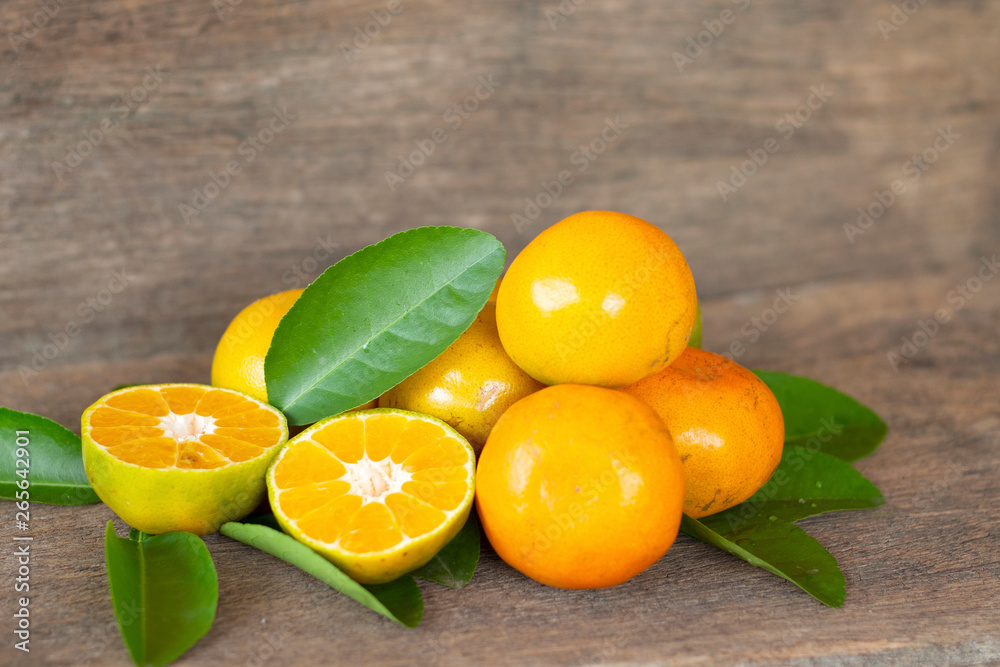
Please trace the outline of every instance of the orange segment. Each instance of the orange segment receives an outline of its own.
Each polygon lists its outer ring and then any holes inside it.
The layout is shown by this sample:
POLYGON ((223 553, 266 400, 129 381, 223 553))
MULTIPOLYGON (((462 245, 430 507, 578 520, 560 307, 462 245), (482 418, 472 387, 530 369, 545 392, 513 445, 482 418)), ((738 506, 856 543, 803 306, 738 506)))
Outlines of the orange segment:
POLYGON ((174 466, 177 458, 177 443, 173 439, 164 437, 153 437, 134 440, 110 449, 110 453, 119 459, 135 465, 150 468, 164 468, 174 466))
POLYGON ((455 509, 462 501, 467 491, 467 484, 463 481, 457 482, 447 482, 439 484, 434 484, 430 482, 409 482, 403 485, 402 490, 407 493, 433 506, 447 511, 455 509))
POLYGON ((163 436, 163 429, 158 427, 144 426, 122 426, 118 427, 104 427, 94 428, 92 432, 92 437, 101 442, 104 446, 109 448, 116 447, 125 443, 142 438, 155 438, 163 436))
POLYGON ((202 444, 213 449, 233 463, 254 459, 262 453, 264 448, 257 445, 248 443, 238 439, 214 434, 208 434, 199 438, 202 444))
MULTIPOLYGON (((309 512, 313 511, 342 496, 349 491, 350 485, 346 481, 334 481, 308 485, 286 490, 281 495, 281 504, 288 517, 292 519, 299 519, 309 512)), ((329 523, 329 518, 324 519, 329 523)))
POLYGON ((279 459, 272 472, 278 489, 288 489, 310 484, 338 479, 346 473, 346 469, 342 463, 330 454, 328 450, 311 441, 303 440, 293 449, 287 450, 285 455, 279 459))
POLYGON ((93 427, 139 426, 158 426, 161 420, 156 416, 106 407, 98 408, 92 415, 90 422, 93 427))
POLYGON ((197 441, 187 441, 179 445, 176 467, 183 469, 197 469, 202 470, 222 467, 231 462, 211 448, 197 441))
POLYGON ((297 525, 300 530, 311 537, 322 542, 331 543, 335 542, 351 519, 358 511, 363 503, 359 497, 351 495, 345 495, 331 501, 319 509, 312 511, 299 520, 297 525))
POLYGON ((226 411, 219 411, 223 414, 216 414, 212 415, 216 420, 216 424, 221 427, 254 428, 264 427, 273 428, 277 426, 279 422, 279 418, 274 414, 251 409, 241 411, 237 413, 226 411))
POLYGON ((386 499, 386 505, 392 512, 403 533, 409 537, 417 537, 431 531, 442 523, 445 517, 444 512, 404 493, 391 494, 386 499))
POLYGON ((236 439, 262 447, 269 447, 277 444, 281 432, 274 428, 235 428, 223 427, 216 429, 214 433, 219 436, 236 439))
POLYGON ((312 439, 325 447, 339 459, 344 462, 355 463, 361 459, 365 452, 364 423, 359 420, 345 419, 331 422, 330 424, 312 434, 312 439))
POLYGON ((381 461, 388 456, 397 443, 408 422, 405 416, 389 414, 377 419, 365 419, 365 451, 367 458, 373 461, 381 461))
POLYGON ((144 388, 136 388, 131 390, 109 395, 104 402, 105 406, 157 417, 166 416, 170 411, 168 405, 159 392, 154 389, 144 388))
POLYGON ((171 412, 177 415, 184 415, 193 413, 199 401, 205 393, 204 388, 187 385, 178 385, 176 386, 167 386, 161 389, 160 392, 167 404, 171 412))
POLYGON ((289 534, 308 545, 361 583, 385 583, 426 563, 461 529, 470 511, 474 495, 475 454, 468 441, 442 421, 426 415, 391 409, 376 409, 342 414, 319 422, 292 439, 272 464, 267 480, 271 505, 280 524, 289 534))
POLYGON ((400 436, 399 441, 391 453, 391 459, 398 463, 405 461, 411 454, 424 447, 437 441, 442 435, 441 430, 431 423, 413 420, 407 427, 400 436))
POLYGON ((362 506, 349 521, 340 538, 340 543, 345 550, 359 553, 383 551, 399 543, 403 538, 400 527, 393 515, 383 503, 371 502, 362 506))
POLYGON ((465 458, 465 453, 461 445, 453 440, 440 439, 434 443, 418 450, 404 460, 403 464, 404 469, 413 472, 434 468, 458 466, 462 464, 465 458))

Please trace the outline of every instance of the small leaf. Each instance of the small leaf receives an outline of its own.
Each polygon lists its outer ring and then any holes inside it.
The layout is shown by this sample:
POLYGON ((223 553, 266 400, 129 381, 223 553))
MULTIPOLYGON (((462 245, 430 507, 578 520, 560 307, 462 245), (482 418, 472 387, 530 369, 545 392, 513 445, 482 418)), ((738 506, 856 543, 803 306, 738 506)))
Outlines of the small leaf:
POLYGON ((796 525, 782 521, 755 524, 742 531, 723 536, 699 521, 684 514, 682 520, 681 529, 685 534, 713 545, 746 561, 792 582, 821 602, 832 607, 841 607, 845 596, 844 577, 834 557, 813 538, 796 525))
POLYGON ((82 460, 82 445, 79 437, 58 423, 41 416, 0 407, 0 499, 15 500, 18 492, 28 491, 27 501, 63 505, 77 505, 101 502, 88 483, 82 460), (18 449, 25 450, 28 456, 18 456, 18 449), (23 438, 27 439, 29 444, 25 447, 23 438))
POLYGON ((342 259, 309 285, 278 325, 265 360, 265 375, 270 401, 285 413, 291 424, 308 424, 374 399, 438 356, 470 325, 485 304, 503 268, 505 252, 499 241, 483 231, 450 227, 424 227, 401 232, 342 259))
POLYGON ((165 665, 175 660, 192 646, 212 627, 218 602, 218 579, 210 553, 202 540, 193 534, 181 532, 150 535, 132 529, 129 538, 118 537, 110 519, 106 528, 105 550, 111 598, 118 624, 133 662, 137 665, 165 665))
POLYGON ((470 582, 478 564, 480 553, 480 537, 478 521, 474 510, 459 533, 428 563, 410 573, 412 576, 437 583, 455 589, 462 589, 470 582))
POLYGON ((782 410, 785 423, 785 444, 804 446, 822 451, 847 461, 854 461, 870 455, 883 440, 887 432, 886 424, 871 410, 852 398, 836 390, 809 379, 777 372, 755 370, 756 374, 767 384, 776 397, 782 410))
POLYGON ((380 614, 407 627, 416 627, 423 618, 423 601, 420 591, 412 577, 406 575, 387 584, 363 586, 355 581, 313 550, 280 531, 264 525, 266 518, 261 518, 259 524, 232 522, 224 523, 220 530, 222 534, 270 554, 310 574, 338 591, 380 614))
POLYGON ((706 542, 791 581, 823 603, 835 607, 840 607, 844 599, 844 578, 834 557, 816 541, 792 523, 810 516, 835 511, 874 508, 884 503, 882 495, 874 485, 847 463, 833 456, 801 447, 786 445, 778 467, 770 480, 747 501, 725 511, 697 520, 685 515, 680 529, 690 536, 706 542))
POLYGON ((728 526, 727 530, 736 530, 751 522, 763 524, 773 521, 771 516, 789 523, 827 512, 875 508, 883 504, 884 500, 877 487, 849 464, 833 456, 819 452, 812 452, 802 447, 785 445, 780 463, 769 481, 748 500, 727 510, 703 518, 702 522, 712 526, 728 526))

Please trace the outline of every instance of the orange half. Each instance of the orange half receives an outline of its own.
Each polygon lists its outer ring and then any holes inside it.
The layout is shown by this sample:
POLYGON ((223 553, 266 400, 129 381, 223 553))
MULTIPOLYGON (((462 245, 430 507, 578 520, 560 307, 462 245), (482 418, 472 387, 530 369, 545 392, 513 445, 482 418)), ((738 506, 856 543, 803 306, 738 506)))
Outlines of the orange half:
POLYGON ((84 412, 82 419, 83 458, 88 478, 100 498, 132 527, 153 534, 178 530, 202 534, 214 532, 223 522, 243 517, 258 505, 265 494, 264 473, 279 448, 287 439, 287 423, 282 413, 266 403, 236 391, 194 384, 167 384, 130 387, 107 394, 84 412))
POLYGON ((328 559, 360 583, 385 583, 425 564, 458 533, 468 516, 474 497, 475 455, 469 443, 451 427, 434 417, 390 408, 346 413, 320 421, 291 440, 278 454, 266 476, 271 507, 284 530, 328 559))

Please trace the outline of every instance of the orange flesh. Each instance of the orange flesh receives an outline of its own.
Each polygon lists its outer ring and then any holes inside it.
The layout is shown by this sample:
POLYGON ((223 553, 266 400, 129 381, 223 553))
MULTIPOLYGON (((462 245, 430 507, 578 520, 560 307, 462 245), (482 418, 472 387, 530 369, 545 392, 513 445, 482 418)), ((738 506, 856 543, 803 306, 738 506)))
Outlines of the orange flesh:
POLYGON ((446 513, 456 509, 467 494, 471 483, 470 452, 439 425, 392 413, 351 414, 331 422, 288 448, 275 465, 273 472, 277 493, 273 501, 289 521, 310 538, 356 553, 379 552, 432 531, 447 520, 446 513))
POLYGON ((282 433, 278 416, 235 393, 197 386, 166 386, 159 388, 139 388, 112 396, 91 414, 89 421, 93 441, 121 461, 149 468, 170 468, 204 470, 218 468, 256 458, 280 441, 282 433))

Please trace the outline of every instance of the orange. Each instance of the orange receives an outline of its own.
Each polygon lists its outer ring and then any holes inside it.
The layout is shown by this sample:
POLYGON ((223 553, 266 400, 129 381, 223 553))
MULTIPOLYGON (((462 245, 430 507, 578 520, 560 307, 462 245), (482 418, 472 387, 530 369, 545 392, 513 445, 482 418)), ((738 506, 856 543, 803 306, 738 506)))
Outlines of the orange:
POLYGON ((500 339, 511 358, 530 375, 545 384, 576 383, 613 387, 625 386, 662 370, 682 353, 693 330, 697 304, 694 280, 688 265, 672 238, 655 226, 631 215, 605 211, 590 211, 574 214, 540 233, 513 261, 500 286, 497 298, 497 322, 500 339))
POLYGON ((267 474, 268 495, 276 518, 286 532, 325 557, 358 582, 368 584, 388 582, 425 564, 458 533, 468 517, 474 497, 475 455, 467 441, 446 424, 430 416, 397 410, 376 409, 349 413, 322 420, 295 437, 279 452, 267 474))
POLYGON ((497 332, 494 304, 488 302, 470 327, 438 357, 399 384, 382 395, 379 401, 380 407, 397 408, 428 414, 443 420, 454 428, 471 443, 477 452, 481 450, 493 426, 504 411, 519 399, 544 387, 519 368, 504 351, 497 332))
POLYGON ((768 386, 749 370, 720 355, 690 347, 671 366, 658 374, 623 389, 627 393, 643 400, 656 410, 668 427, 683 462, 687 489, 684 504, 684 512, 696 519, 719 512, 745 501, 768 481, 780 461, 784 439, 784 424, 780 406, 768 386))
POLYGON ((82 416, 83 461, 89 481, 99 497, 129 525, 148 534, 182 531, 203 535, 215 532, 222 523, 243 518, 261 502, 265 494, 264 473, 288 434, 284 414, 263 402, 231 390, 192 384, 166 384, 130 387, 107 394, 87 409, 82 416))
POLYGON ((598 387, 566 384, 546 388, 515 403, 497 422, 478 460, 476 501, 479 516, 491 545, 505 562, 536 581, 559 588, 580 589, 614 586, 640 573, 662 557, 676 538, 681 518, 684 482, 680 460, 665 426, 653 410, 640 401, 618 391, 598 387))
POLYGON ((264 374, 264 360, 275 331, 280 321, 305 289, 292 289, 257 300, 238 313, 228 326, 218 344, 213 359, 211 375, 211 385, 237 390, 264 401, 268 400, 264 374))

